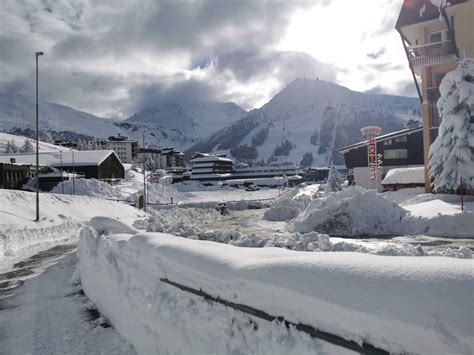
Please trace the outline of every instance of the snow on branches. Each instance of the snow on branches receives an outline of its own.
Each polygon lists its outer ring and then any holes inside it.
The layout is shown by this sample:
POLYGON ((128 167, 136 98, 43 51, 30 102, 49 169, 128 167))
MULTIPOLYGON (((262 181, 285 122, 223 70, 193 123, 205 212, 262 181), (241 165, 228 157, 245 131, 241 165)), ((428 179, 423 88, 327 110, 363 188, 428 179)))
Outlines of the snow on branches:
POLYGON ((326 188, 325 190, 327 193, 341 191, 342 187, 342 179, 339 174, 334 164, 332 162, 330 168, 328 175, 328 178, 326 184, 326 188))
POLYGON ((474 63, 468 59, 464 59, 459 62, 458 68, 446 74, 439 87, 441 97, 438 101, 437 106, 441 120, 438 136, 431 146, 429 168, 431 176, 434 180, 432 187, 435 192, 454 192, 461 187, 461 178, 466 189, 474 189, 474 63))

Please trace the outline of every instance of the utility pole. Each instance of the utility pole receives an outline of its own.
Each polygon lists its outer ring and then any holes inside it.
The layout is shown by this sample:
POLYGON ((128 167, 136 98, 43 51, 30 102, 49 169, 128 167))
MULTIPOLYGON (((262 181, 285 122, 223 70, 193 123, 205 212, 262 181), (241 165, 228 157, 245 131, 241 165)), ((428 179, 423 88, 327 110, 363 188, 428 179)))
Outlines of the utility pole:
POLYGON ((35 221, 39 221, 39 116, 38 93, 38 57, 45 54, 42 52, 35 52, 36 66, 36 217, 35 221))
POLYGON ((64 194, 64 190, 63 177, 63 166, 62 151, 60 151, 60 155, 61 169, 61 184, 62 194, 64 194))
POLYGON ((74 155, 74 151, 72 148, 72 160, 73 176, 72 193, 72 195, 75 195, 75 162, 74 155))
MULTIPOLYGON (((146 152, 144 150, 143 153, 143 178, 144 176, 143 185, 143 189, 144 211, 146 212, 147 201, 146 182, 146 161, 145 156, 146 152)), ((145 131, 143 131, 143 138, 142 142, 143 146, 143 151, 145 148, 145 131)))

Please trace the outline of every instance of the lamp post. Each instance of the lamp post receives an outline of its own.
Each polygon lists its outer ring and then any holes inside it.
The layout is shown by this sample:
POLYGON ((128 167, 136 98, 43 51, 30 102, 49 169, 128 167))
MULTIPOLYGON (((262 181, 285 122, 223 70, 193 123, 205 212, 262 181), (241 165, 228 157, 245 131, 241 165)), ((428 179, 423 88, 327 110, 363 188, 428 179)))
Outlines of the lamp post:
POLYGON ((42 52, 35 52, 36 66, 36 217, 35 221, 39 221, 39 116, 38 107, 39 109, 38 102, 38 57, 45 54, 42 52))
POLYGON ((145 131, 143 131, 143 142, 142 140, 143 148, 143 179, 144 177, 143 184, 143 189, 144 211, 146 212, 147 199, 146 173, 146 164, 145 153, 146 155, 145 148, 145 131))

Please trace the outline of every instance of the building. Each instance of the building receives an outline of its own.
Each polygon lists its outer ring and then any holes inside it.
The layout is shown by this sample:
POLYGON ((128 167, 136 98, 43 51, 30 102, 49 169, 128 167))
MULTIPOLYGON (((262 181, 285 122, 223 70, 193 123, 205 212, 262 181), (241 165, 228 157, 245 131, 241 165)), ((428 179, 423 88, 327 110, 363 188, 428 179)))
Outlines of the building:
POLYGON ((163 169, 172 170, 177 170, 182 171, 185 167, 185 157, 184 153, 177 151, 173 148, 161 148, 161 165, 163 169))
POLYGON ((424 166, 419 167, 399 168, 391 169, 388 171, 381 183, 384 191, 396 191, 400 189, 407 188, 424 187, 424 166))
POLYGON ((429 0, 404 0, 396 25, 397 30, 401 37, 403 45, 418 93, 422 107, 423 123, 425 178, 425 189, 429 193, 431 182, 428 174, 429 152, 430 146, 437 137, 440 120, 436 105, 440 95, 439 90, 439 85, 445 74, 457 67, 457 60, 461 57, 474 57, 474 0, 454 0, 444 1, 440 7, 436 6, 429 0))
POLYGON ((137 140, 129 140, 128 137, 120 135, 114 136, 109 137, 105 144, 107 150, 113 150, 117 155, 123 163, 127 163, 130 164, 134 162, 137 158, 138 142, 137 140))
POLYGON ((0 188, 7 189, 13 189, 20 190, 23 186, 32 176, 31 170, 29 165, 24 165, 16 164, 14 159, 9 163, 0 162, 0 188))
MULTIPOLYGON (((51 152, 40 152, 39 157, 39 165, 42 167, 51 168, 57 172, 63 171, 82 175, 86 178, 93 178, 101 180, 107 180, 111 179, 124 178, 125 172, 124 166, 114 151, 108 150, 97 150, 95 151, 71 151, 61 152, 57 151, 51 152)), ((36 154, 26 153, 22 154, 0 154, 0 163, 10 163, 12 158, 17 164, 29 165, 33 167, 36 165, 36 154)))
POLYGON ((205 183, 209 183, 230 180, 243 181, 252 179, 256 185, 259 179, 268 179, 278 177, 286 177, 297 176, 299 171, 294 165, 273 165, 254 167, 250 167, 244 164, 238 165, 234 165, 234 161, 224 156, 219 156, 206 153, 195 153, 191 159, 192 167, 190 180, 196 180, 205 183))
POLYGON ((192 156, 190 162, 192 163, 192 167, 190 180, 197 180, 203 182, 221 181, 232 178, 232 173, 234 169, 234 164, 233 160, 223 157, 213 155, 205 153, 197 153, 192 156))
MULTIPOLYGON (((303 178, 304 182, 321 182, 325 181, 328 177, 330 168, 328 167, 311 167, 304 171, 303 178)), ((347 168, 344 166, 335 166, 338 171, 342 176, 346 176, 347 174, 347 168)))
POLYGON ((368 188, 376 188, 382 190, 381 182, 388 170, 395 168, 423 166, 424 162, 423 149, 423 127, 417 122, 411 122, 408 123, 405 129, 376 137, 376 144, 377 154, 380 154, 382 163, 378 176, 377 182, 372 186, 369 179, 368 156, 368 141, 366 140, 338 149, 338 152, 344 155, 346 165, 349 183, 368 188))
POLYGON ((135 160, 139 163, 143 163, 151 159, 155 162, 158 168, 162 168, 161 163, 161 149, 155 148, 138 148, 137 151, 137 160, 135 160))

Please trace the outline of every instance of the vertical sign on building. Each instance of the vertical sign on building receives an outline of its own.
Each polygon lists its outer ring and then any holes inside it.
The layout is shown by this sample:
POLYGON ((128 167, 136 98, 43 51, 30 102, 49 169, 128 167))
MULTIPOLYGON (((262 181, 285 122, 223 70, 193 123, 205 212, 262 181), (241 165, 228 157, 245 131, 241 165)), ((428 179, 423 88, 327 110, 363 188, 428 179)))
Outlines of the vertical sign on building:
POLYGON ((380 134, 382 129, 376 126, 368 126, 361 129, 362 134, 367 137, 368 147, 368 163, 369 175, 368 173, 369 179, 369 190, 373 185, 377 190, 378 172, 378 162, 380 158, 378 157, 377 152, 376 137, 380 134), (375 183, 372 182, 375 181, 375 183))

